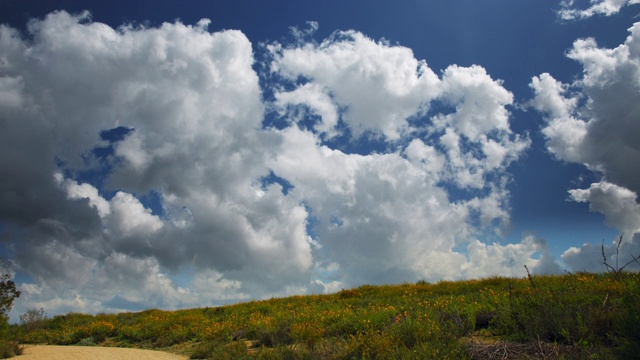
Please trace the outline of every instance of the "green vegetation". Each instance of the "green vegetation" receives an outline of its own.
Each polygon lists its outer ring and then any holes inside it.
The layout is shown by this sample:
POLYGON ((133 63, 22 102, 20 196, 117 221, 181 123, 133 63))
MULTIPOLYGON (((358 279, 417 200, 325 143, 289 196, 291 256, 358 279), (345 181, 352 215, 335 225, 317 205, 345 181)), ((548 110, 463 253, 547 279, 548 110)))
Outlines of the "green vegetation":
POLYGON ((297 296, 218 307, 174 311, 148 310, 136 313, 88 315, 72 313, 47 319, 35 313, 30 317, 37 319, 37 326, 16 325, 15 334, 22 343, 72 344, 158 348, 184 353, 194 358, 235 359, 428 359, 555 358, 568 359, 613 358, 639 358, 640 273, 610 272, 605 274, 580 273, 557 276, 536 276, 520 279, 497 277, 467 281, 374 286, 367 285, 329 295, 297 296))
POLYGON ((0 358, 6 358, 21 354, 22 350, 17 341, 11 336, 9 323, 7 314, 12 307, 16 298, 17 298, 22 294, 16 288, 15 284, 7 273, 0 276, 0 358))

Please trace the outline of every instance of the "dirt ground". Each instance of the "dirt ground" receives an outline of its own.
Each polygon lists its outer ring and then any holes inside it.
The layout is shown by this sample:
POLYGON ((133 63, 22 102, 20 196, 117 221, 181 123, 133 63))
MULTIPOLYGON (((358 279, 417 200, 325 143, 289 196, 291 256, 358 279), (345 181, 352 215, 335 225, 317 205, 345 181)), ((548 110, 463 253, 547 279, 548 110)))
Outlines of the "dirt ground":
POLYGON ((188 357, 169 353, 149 350, 119 348, 78 346, 64 346, 42 345, 25 345, 23 355, 13 358, 17 360, 83 360, 87 359, 98 360, 181 360, 188 359, 188 357))

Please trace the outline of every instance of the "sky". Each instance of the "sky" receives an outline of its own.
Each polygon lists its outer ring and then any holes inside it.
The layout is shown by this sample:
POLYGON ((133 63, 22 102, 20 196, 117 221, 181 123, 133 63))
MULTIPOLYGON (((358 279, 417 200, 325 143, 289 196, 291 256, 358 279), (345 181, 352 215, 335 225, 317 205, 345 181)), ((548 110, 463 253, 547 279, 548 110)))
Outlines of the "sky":
MULTIPOLYGON (((361 285, 527 275, 525 266, 535 275, 604 270, 602 251, 610 264, 621 267, 640 254, 640 141, 640 4, 639 0, 543 1, 534 0, 366 1, 119 1, 66 1, 0 0, 0 269, 13 277, 22 294, 9 315, 13 322, 28 309, 43 308, 49 316, 70 312, 96 313, 211 306, 297 294, 329 293, 361 285)), ((626 269, 638 271, 640 264, 633 262, 626 269)))

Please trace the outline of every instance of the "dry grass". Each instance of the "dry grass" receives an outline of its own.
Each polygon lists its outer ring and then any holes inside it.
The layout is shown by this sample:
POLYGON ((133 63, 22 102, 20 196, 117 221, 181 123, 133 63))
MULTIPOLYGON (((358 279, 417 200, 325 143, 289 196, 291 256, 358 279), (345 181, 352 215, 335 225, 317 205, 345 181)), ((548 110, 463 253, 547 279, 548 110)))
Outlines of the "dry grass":
MULTIPOLYGON (((584 359, 597 358, 598 352, 593 349, 582 348, 569 345, 562 345, 554 343, 549 343, 538 340, 532 342, 522 343, 507 341, 498 341, 491 343, 480 341, 473 341, 468 343, 468 353, 471 359, 478 360, 529 360, 552 359, 584 359)), ((614 357, 604 357, 608 359, 614 357)))

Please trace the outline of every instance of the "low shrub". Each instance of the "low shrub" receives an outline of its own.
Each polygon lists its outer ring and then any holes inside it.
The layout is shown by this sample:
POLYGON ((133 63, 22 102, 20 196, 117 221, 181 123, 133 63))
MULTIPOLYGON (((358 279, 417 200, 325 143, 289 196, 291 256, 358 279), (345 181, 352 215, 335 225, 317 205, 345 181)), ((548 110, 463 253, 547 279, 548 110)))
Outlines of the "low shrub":
POLYGON ((221 341, 217 342, 204 342, 200 344, 195 348, 190 356, 190 359, 253 359, 248 354, 246 344, 241 341, 237 341, 226 343, 221 341))
POLYGON ((640 273, 630 273, 623 279, 624 283, 624 289, 622 295, 622 300, 619 313, 616 318, 616 323, 619 336, 614 338, 614 342, 620 347, 618 351, 621 358, 628 359, 640 359, 640 331, 637 330, 640 328, 640 273))
POLYGON ((6 340, 0 340, 0 358, 4 359, 13 357, 19 355, 23 354, 23 348, 16 341, 6 340))
POLYGON ((95 346, 96 344, 96 343, 92 337, 88 337, 81 340, 76 344, 79 346, 95 346))

